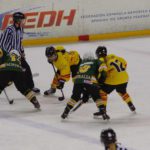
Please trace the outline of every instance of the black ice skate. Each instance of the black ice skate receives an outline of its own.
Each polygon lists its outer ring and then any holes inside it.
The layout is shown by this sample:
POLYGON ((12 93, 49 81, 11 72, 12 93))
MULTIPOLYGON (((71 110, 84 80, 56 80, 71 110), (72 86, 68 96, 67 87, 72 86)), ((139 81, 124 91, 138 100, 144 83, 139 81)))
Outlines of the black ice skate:
POLYGON ((49 95, 53 94, 57 91, 56 90, 55 88, 51 88, 47 90, 44 92, 44 95, 48 96, 49 95))
POLYGON ((104 121, 105 120, 109 120, 110 118, 106 113, 106 112, 99 111, 101 112, 97 112, 93 113, 94 118, 97 119, 102 117, 104 121))
POLYGON ((130 110, 135 112, 136 109, 132 102, 128 102, 128 107, 129 105, 130 110))
POLYGON ((35 87, 31 89, 33 90, 32 91, 36 93, 40 93, 40 89, 35 87))
POLYGON ((31 101, 31 102, 34 106, 35 108, 40 109, 40 105, 36 98, 34 97, 31 101))
POLYGON ((96 116, 94 117, 98 116, 102 116, 104 114, 101 112, 96 112, 92 114, 94 115, 92 116, 96 116))
POLYGON ((110 118, 105 112, 102 116, 103 120, 109 120, 110 118))
POLYGON ((68 117, 68 114, 67 113, 63 113, 61 116, 62 119, 64 119, 68 117))

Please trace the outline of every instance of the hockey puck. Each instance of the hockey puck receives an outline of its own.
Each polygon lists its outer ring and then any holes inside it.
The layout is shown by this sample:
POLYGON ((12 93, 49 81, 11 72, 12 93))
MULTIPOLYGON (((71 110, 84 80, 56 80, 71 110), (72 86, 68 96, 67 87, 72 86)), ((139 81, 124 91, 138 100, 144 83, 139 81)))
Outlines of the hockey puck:
POLYGON ((13 102, 15 101, 11 100, 10 99, 9 104, 13 104, 13 102))
POLYGON ((58 99, 59 101, 63 101, 64 99, 64 97, 59 97, 58 99))

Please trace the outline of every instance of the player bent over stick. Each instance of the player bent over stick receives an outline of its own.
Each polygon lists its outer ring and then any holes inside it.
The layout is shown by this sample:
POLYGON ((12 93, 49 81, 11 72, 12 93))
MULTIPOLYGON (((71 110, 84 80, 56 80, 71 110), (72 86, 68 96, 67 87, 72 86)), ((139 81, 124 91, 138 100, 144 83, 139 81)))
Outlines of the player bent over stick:
POLYGON ((107 119, 109 119, 109 117, 106 113, 105 108, 104 110, 104 106, 101 102, 101 99, 99 94, 99 90, 98 81, 96 80, 100 80, 104 78, 105 78, 106 73, 105 72, 105 67, 101 65, 102 63, 97 59, 93 59, 95 58, 90 55, 92 54, 88 55, 88 54, 83 57, 83 60, 80 65, 78 74, 77 75, 74 82, 73 93, 69 101, 68 102, 66 107, 62 115, 61 116, 62 119, 65 119, 68 115, 70 111, 80 99, 82 92, 83 94, 83 89, 84 91, 86 90, 91 96, 96 104, 96 105, 101 113, 102 116, 104 120, 107 119), (99 74, 98 76, 97 78, 97 74, 99 74))
POLYGON ((35 96, 32 90, 29 88, 24 79, 24 74, 23 70, 21 66, 20 55, 18 51, 16 50, 11 50, 9 54, 4 51, 1 48, 0 51, 0 94, 8 84, 10 82, 14 82, 15 85, 18 90, 19 91, 33 104, 35 108, 39 109, 40 107, 40 105, 35 96))
POLYGON ((53 65, 57 70, 53 79, 51 86, 51 88, 45 91, 44 94, 45 95, 50 95, 55 93, 56 91, 56 89, 58 89, 62 90, 64 88, 64 84, 70 80, 70 76, 72 76, 72 80, 74 78, 78 71, 81 60, 80 56, 78 52, 74 50, 68 51, 67 52, 63 46, 56 46, 56 48, 52 46, 48 46, 46 49, 45 54, 49 63, 53 65))

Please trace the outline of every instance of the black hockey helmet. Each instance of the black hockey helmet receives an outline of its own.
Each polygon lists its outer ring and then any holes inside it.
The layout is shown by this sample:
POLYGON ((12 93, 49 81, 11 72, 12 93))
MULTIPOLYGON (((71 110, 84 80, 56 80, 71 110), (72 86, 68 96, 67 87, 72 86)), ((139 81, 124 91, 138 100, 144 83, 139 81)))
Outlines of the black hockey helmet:
POLYGON ((96 53, 97 58, 103 57, 107 56, 107 48, 104 46, 98 46, 95 53, 96 53))
POLYGON ((101 142, 106 146, 107 145, 112 144, 110 143, 115 143, 117 141, 116 136, 116 134, 114 130, 110 128, 102 130, 100 137, 101 142))
POLYGON ((48 46, 47 48, 46 46, 45 55, 48 59, 48 60, 52 62, 53 61, 56 59, 57 59, 57 54, 55 48, 52 46, 48 46))
POLYGON ((13 15, 13 21, 16 23, 20 22, 24 19, 26 18, 24 14, 21 12, 15 12, 13 15))
POLYGON ((45 55, 46 57, 50 57, 56 53, 55 48, 52 46, 48 46, 47 48, 46 46, 45 55))

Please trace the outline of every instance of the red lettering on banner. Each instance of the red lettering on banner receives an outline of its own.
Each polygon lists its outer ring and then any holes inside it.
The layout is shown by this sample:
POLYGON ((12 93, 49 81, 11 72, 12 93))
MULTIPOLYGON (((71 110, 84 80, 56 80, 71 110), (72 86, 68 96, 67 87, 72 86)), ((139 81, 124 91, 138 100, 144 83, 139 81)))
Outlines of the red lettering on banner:
POLYGON ((38 28, 45 27, 49 27, 53 25, 55 21, 56 15, 56 11, 49 11, 47 12, 41 12, 39 18, 37 26, 38 28), (48 18, 49 16, 48 23, 45 23, 45 19, 47 16, 48 18))
MULTIPOLYGON (((30 12, 25 14, 26 18, 26 21, 24 27, 30 29, 35 28, 39 28, 55 26, 61 26, 61 25, 63 21, 67 21, 67 25, 72 25, 73 23, 73 22, 75 15, 76 11, 75 9, 71 9, 69 13, 69 15, 65 15, 64 12, 64 10, 61 10, 57 12, 58 11, 52 11, 36 12, 30 12)), ((8 25, 12 24, 12 15, 10 14, 6 15, 5 15, 3 19, 2 30, 6 28, 8 25)))
POLYGON ((75 9, 72 9, 70 12, 69 16, 64 16, 63 18, 64 11, 60 11, 58 12, 58 16, 56 22, 56 26, 60 26, 63 19, 64 19, 68 20, 67 25, 72 25, 76 11, 75 9))
POLYGON ((62 18, 68 20, 67 26, 68 25, 72 25, 73 21, 76 11, 74 8, 73 11, 72 9, 69 16, 64 16, 64 18, 62 18))
POLYGON ((27 13, 25 14, 26 18, 26 21, 24 27, 27 28, 35 28, 36 26, 36 21, 37 17, 35 16, 38 16, 39 13, 37 12, 30 12, 32 13, 27 13))
POLYGON ((56 22, 56 26, 60 26, 62 19, 64 11, 59 11, 58 14, 56 22))
POLYGON ((6 28, 8 25, 12 23, 12 15, 6 15, 4 18, 2 26, 2 30, 6 28))

